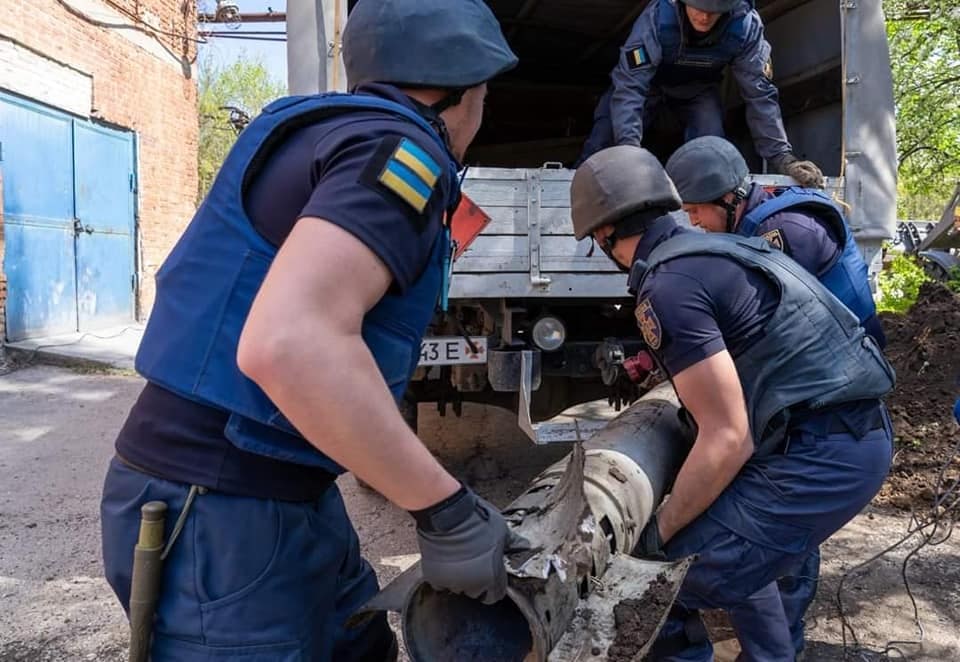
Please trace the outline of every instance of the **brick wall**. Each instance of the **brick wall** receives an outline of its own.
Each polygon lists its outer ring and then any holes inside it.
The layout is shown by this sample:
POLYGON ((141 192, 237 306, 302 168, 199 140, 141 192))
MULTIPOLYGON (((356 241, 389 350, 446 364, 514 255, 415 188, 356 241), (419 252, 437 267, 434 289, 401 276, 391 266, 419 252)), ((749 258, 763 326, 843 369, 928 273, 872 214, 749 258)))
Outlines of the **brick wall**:
MULTIPOLYGON (((92 117, 137 132, 139 140, 139 244, 142 248, 138 316, 143 319, 153 304, 155 272, 195 210, 197 183, 197 97, 194 67, 190 64, 196 53, 196 43, 178 36, 158 35, 156 39, 140 31, 98 27, 72 14, 59 0, 34 0, 5 3, 0 16, 0 34, 35 52, 92 77, 92 117)), ((96 19, 111 23, 134 23, 134 16, 155 28, 178 35, 196 36, 196 8, 194 0, 63 0, 67 5, 96 19)))

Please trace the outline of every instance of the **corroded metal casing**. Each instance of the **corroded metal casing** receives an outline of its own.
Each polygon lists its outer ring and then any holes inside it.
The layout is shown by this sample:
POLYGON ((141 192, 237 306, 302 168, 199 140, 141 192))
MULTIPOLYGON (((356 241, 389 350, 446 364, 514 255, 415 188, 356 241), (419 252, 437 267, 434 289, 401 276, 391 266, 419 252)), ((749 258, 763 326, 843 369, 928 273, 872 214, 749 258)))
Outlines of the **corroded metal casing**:
POLYGON ((613 635, 612 607, 623 598, 639 598, 658 576, 668 579, 671 601, 685 572, 686 564, 641 561, 628 557, 644 527, 674 479, 692 444, 693 434, 681 419, 679 403, 670 384, 664 384, 645 395, 570 455, 542 472, 503 512, 513 530, 532 543, 532 551, 509 557, 510 580, 507 598, 492 606, 445 592, 439 592, 417 580, 411 584, 402 612, 402 629, 410 659, 417 661, 446 659, 544 662, 563 640, 564 660, 594 659, 583 650, 606 650, 613 635), (606 572, 616 566, 617 588, 603 584, 606 572), (571 637, 571 624, 577 622, 583 636, 571 637), (596 610, 591 624, 582 624, 596 610))

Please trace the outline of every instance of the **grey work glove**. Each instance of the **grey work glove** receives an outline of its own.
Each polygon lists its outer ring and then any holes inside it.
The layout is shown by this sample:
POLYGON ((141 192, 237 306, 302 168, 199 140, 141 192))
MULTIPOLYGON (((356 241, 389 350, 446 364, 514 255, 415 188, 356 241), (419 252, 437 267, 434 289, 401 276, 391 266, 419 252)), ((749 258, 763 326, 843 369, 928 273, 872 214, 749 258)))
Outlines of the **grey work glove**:
POLYGON ((421 556, 422 577, 435 589, 452 591, 491 605, 504 597, 507 586, 507 576, 504 561, 504 553, 527 547, 526 540, 512 532, 498 510, 464 486, 455 494, 432 507, 412 513, 417 522, 417 535, 421 556))
POLYGON ((771 159, 771 164, 775 170, 796 180, 801 187, 808 188, 817 188, 821 189, 825 187, 825 179, 822 172, 818 166, 812 162, 800 160, 790 152, 785 152, 771 159))
POLYGON ((653 515, 644 528, 632 553, 632 556, 653 560, 662 561, 666 561, 667 557, 663 548, 664 544, 660 535, 657 516, 653 515))

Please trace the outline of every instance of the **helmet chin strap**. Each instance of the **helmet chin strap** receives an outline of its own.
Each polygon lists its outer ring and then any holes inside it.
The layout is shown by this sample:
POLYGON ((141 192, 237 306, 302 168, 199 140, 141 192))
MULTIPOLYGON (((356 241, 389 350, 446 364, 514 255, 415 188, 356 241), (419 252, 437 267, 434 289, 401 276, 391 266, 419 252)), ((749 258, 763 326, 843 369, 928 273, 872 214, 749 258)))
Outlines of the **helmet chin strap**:
MULTIPOLYGON (((622 265, 613 255, 614 246, 619 240, 643 234, 647 229, 652 221, 668 213, 666 209, 658 207, 632 213, 626 218, 616 223, 613 230, 598 243, 605 254, 622 272, 629 273, 631 265, 622 265)), ((588 257, 592 254, 592 245, 588 257)))
POLYGON ((466 88, 457 88, 455 89, 450 89, 447 95, 430 106, 431 109, 439 115, 440 113, 449 108, 457 105, 461 102, 463 97, 466 92, 466 88))
POLYGON ((741 185, 732 191, 733 199, 728 201, 721 197, 714 201, 713 204, 722 208, 726 211, 726 233, 732 233, 735 231, 736 221, 736 212, 739 206, 747 196, 747 191, 744 185, 741 185))
POLYGON ((447 145, 452 148, 452 145, 447 127, 440 115, 443 111, 459 104, 464 96, 466 89, 452 89, 442 98, 433 104, 428 105, 409 97, 417 107, 418 111, 435 129, 447 145))

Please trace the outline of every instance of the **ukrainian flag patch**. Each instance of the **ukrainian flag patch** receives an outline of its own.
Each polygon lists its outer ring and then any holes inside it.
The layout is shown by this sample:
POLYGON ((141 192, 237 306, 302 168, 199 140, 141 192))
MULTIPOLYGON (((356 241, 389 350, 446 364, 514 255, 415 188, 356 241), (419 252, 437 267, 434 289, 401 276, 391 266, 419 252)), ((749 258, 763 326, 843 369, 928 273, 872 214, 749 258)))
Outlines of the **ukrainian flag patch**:
POLYGON ((422 214, 441 174, 440 166, 429 154, 408 138, 402 138, 386 161, 377 178, 378 182, 402 199, 418 213, 422 214))
POLYGON ((644 46, 637 46, 639 47, 629 49, 627 53, 628 64, 631 69, 639 68, 647 65, 651 62, 649 56, 644 46))

